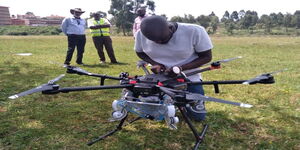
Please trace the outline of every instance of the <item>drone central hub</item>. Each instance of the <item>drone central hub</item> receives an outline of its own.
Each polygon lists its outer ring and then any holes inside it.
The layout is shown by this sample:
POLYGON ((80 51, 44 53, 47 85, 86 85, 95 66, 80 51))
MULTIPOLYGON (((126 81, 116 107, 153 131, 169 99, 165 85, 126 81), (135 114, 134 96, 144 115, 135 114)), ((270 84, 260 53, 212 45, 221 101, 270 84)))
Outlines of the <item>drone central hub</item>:
POLYGON ((158 93, 159 90, 158 89, 155 84, 149 84, 141 83, 137 83, 134 87, 133 92, 140 95, 145 96, 153 95, 158 93))

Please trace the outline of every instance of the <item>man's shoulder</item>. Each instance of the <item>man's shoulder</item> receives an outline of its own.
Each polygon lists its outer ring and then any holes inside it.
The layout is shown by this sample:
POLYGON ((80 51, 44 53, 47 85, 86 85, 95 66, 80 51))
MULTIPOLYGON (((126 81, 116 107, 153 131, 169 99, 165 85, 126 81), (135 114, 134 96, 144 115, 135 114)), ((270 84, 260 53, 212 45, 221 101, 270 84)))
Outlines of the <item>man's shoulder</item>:
POLYGON ((188 31, 193 32, 201 32, 205 31, 205 28, 203 26, 195 24, 185 23, 178 23, 178 30, 185 32, 190 32, 188 31))
POLYGON ((178 27, 179 26, 186 29, 190 29, 201 28, 202 30, 203 26, 197 24, 185 23, 178 23, 178 27))

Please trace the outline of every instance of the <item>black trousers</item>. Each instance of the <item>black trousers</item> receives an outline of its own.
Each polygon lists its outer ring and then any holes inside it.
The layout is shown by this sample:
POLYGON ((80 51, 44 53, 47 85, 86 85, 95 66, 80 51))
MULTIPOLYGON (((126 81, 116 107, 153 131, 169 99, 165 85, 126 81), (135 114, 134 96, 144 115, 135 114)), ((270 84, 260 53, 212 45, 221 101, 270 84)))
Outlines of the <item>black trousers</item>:
POLYGON ((69 34, 68 36, 67 34, 68 42, 68 48, 66 58, 64 64, 70 64, 70 62, 72 58, 75 48, 76 46, 77 48, 77 57, 76 62, 77 64, 81 64, 82 62, 83 55, 84 51, 84 48, 86 43, 86 39, 85 35, 81 35, 69 34))
POLYGON ((116 63, 117 61, 115 57, 114 52, 112 45, 112 41, 110 37, 111 36, 95 36, 94 38, 93 36, 93 41, 98 53, 100 60, 100 61, 104 61, 106 60, 105 57, 103 50, 103 46, 105 46, 105 48, 110 59, 112 63, 116 63))

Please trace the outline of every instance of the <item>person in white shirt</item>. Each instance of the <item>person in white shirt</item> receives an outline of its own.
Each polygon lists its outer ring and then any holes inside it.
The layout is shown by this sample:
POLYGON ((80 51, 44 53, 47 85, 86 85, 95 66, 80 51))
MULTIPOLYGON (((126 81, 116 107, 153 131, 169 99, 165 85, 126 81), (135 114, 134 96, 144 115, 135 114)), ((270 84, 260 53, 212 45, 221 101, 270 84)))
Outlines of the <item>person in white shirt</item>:
POLYGON ((140 29, 140 25, 143 19, 147 17, 146 12, 146 6, 141 6, 143 7, 138 8, 136 12, 137 15, 139 15, 135 18, 132 30, 132 32, 135 39, 136 34, 140 29))
MULTIPOLYGON (((175 66, 179 67, 181 71, 188 72, 194 71, 202 65, 207 63, 211 61, 212 55, 211 50, 213 47, 212 43, 205 29, 201 26, 192 24, 180 23, 168 22, 164 17, 160 16, 152 16, 145 18, 141 24, 141 30, 137 32, 136 37, 135 44, 134 48, 138 57, 152 65, 151 69, 154 73, 165 72, 172 74, 171 68, 175 66)), ((206 113, 204 103, 205 102, 201 101, 193 106, 187 107, 188 114, 190 118, 195 120, 200 121, 205 119, 206 113)), ((196 93, 199 93, 204 95, 204 91, 202 85, 193 85, 188 87, 188 91, 196 93)), ((187 77, 192 81, 201 81, 201 74, 197 74, 187 77)))
POLYGON ((67 53, 64 64, 65 66, 70 65, 70 62, 72 58, 75 47, 77 47, 77 58, 76 63, 80 65, 83 65, 82 59, 83 59, 84 48, 86 43, 86 38, 85 33, 86 23, 85 19, 80 18, 80 16, 86 11, 83 11, 79 8, 74 8, 76 9, 71 9, 70 11, 73 16, 74 17, 66 18, 62 21, 61 27, 62 31, 68 38, 68 48, 67 53))

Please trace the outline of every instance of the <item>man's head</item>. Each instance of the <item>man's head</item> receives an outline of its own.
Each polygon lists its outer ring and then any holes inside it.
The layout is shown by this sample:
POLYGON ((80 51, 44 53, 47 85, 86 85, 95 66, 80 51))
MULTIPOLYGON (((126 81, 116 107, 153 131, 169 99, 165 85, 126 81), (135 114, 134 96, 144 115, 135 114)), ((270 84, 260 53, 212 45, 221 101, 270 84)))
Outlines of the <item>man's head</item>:
POLYGON ((146 38, 160 44, 166 44, 172 37, 174 31, 170 28, 170 24, 168 22, 164 17, 160 16, 149 16, 151 17, 146 17, 142 22, 140 28, 141 26, 141 31, 146 38))
POLYGON ((145 16, 146 12, 146 7, 142 7, 138 8, 136 12, 138 16, 143 17, 145 16))
POLYGON ((82 11, 81 8, 73 8, 75 9, 70 9, 70 13, 75 17, 78 18, 86 11, 82 11))
POLYGON ((93 14, 93 16, 95 20, 99 20, 101 18, 101 14, 98 12, 97 12, 93 14))

